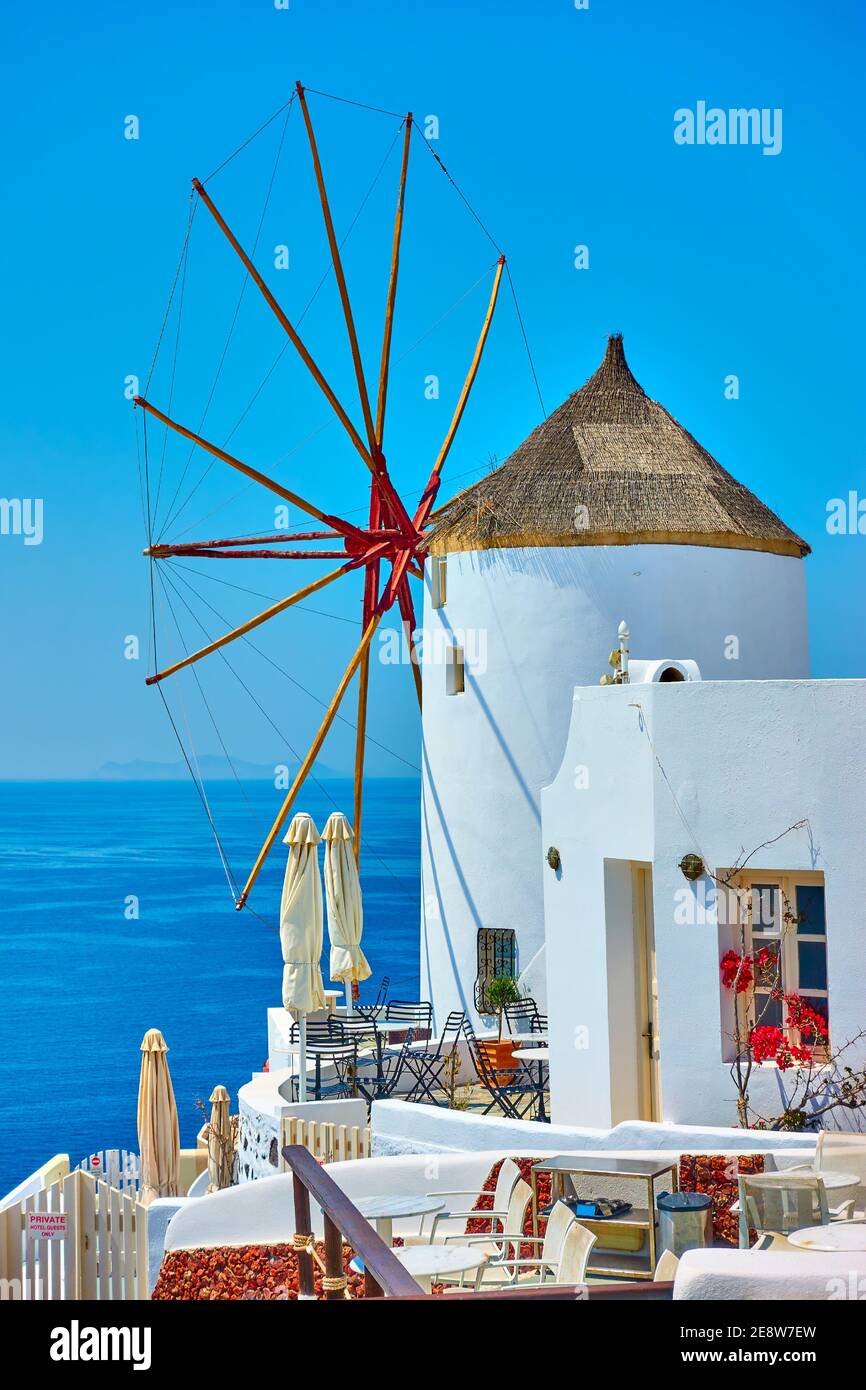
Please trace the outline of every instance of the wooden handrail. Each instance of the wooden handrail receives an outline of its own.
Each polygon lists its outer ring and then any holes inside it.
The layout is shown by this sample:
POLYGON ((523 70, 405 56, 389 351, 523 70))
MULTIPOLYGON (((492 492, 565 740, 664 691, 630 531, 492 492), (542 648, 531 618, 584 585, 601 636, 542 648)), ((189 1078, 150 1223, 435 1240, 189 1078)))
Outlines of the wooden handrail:
MULTIPOLYGON (((340 1234, 364 1263, 367 1297, 428 1297, 391 1250, 342 1190, 304 1146, 288 1145, 282 1148, 282 1156, 294 1176, 295 1217, 298 1234, 310 1234, 310 1196, 321 1206, 325 1219, 326 1260, 330 1278, 337 1276, 336 1261, 339 1257, 342 1273, 342 1243, 335 1240, 335 1232, 340 1234)), ((310 1255, 301 1255, 301 1293, 312 1295, 312 1263, 310 1255)))

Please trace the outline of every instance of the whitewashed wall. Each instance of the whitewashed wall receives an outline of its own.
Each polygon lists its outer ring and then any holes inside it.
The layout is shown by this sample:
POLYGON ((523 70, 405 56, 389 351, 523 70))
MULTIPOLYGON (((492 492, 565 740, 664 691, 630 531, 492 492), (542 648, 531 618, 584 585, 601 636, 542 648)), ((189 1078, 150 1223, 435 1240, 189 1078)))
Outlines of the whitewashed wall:
MULTIPOLYGON (((688 926, 676 922, 677 893, 693 892, 677 866, 684 853, 696 850, 713 871, 724 869, 795 822, 808 819, 808 827, 786 835, 752 858, 750 868, 769 870, 821 870, 826 877, 831 1034, 838 1043, 866 1026, 866 936, 862 867, 866 822, 866 681, 751 681, 576 689, 566 753, 554 783, 542 793, 543 839, 561 849, 562 870, 544 875, 551 1026, 551 1081, 554 1118, 561 1123, 607 1125, 616 1121, 616 1034, 610 1031, 604 892, 604 859, 651 861, 659 992, 662 1116, 667 1122, 735 1124, 734 1089, 723 1056, 718 927, 711 921, 688 926), (574 767, 588 767, 589 787, 575 787, 574 767), (589 1046, 575 1049, 575 1026, 586 1026, 589 1046)), ((757 1070, 750 1091, 758 1111, 778 1113, 782 1078, 772 1067, 757 1070)), ((851 1054, 852 1065, 866 1060, 862 1046, 851 1054)))
POLYGON ((520 549, 448 555, 446 606, 431 608, 428 565, 424 615, 423 725, 421 989, 433 999, 439 1024, 452 1007, 472 1008, 472 989, 476 974, 476 934, 479 927, 513 927, 517 930, 520 968, 525 967, 543 943, 542 842, 539 794, 560 768, 574 685, 598 684, 622 618, 629 622, 634 657, 696 658, 706 678, 801 678, 809 675, 804 566, 799 559, 754 552, 687 546, 646 546, 520 549), (435 656, 453 635, 466 634, 467 669, 465 694, 447 697, 445 667, 435 656), (725 658, 725 642, 732 634, 739 640, 739 660, 725 658))
POLYGON ((816 1147, 814 1134, 768 1133, 702 1124, 686 1125, 660 1124, 635 1121, 620 1123, 612 1129, 573 1125, 547 1124, 473 1112, 463 1112, 429 1105, 386 1100, 373 1103, 371 1117, 374 1156, 486 1151, 499 1147, 501 1152, 529 1155, 550 1150, 560 1151, 652 1153, 661 1152, 700 1152, 781 1151, 798 1156, 796 1161, 810 1161, 816 1147))

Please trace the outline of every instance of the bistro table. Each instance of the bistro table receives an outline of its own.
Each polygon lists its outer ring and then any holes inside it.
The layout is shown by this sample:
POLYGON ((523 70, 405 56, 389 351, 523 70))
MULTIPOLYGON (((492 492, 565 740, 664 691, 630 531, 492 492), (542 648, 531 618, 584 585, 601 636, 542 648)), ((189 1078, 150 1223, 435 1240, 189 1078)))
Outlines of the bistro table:
POLYGON ((759 1175, 763 1181, 785 1184, 790 1177, 799 1178, 821 1178, 825 1188, 829 1191, 847 1188, 856 1188, 860 1186, 860 1179, 857 1174, 838 1170, 829 1170, 799 1167, 766 1171, 759 1175))
MULTIPOLYGON (((376 1050, 376 1074, 375 1087, 377 1097, 386 1094, 383 1060, 386 1037, 394 1033, 407 1033, 412 1025, 403 1020, 394 1020, 376 1019, 369 1021, 369 1036, 374 1039, 376 1050)), ((363 1036, 366 1030, 359 1026, 366 1021, 361 1018, 353 1018, 350 1021, 356 1036, 363 1036)))
MULTIPOLYGON (((547 1118, 544 1101, 544 1088, 543 1067, 550 1057, 549 1046, 523 1046, 512 1049, 512 1057, 521 1062, 531 1064, 538 1063, 538 1082, 537 1086, 539 1101, 537 1118, 539 1122, 547 1122, 547 1118)), ((534 1041, 538 1041, 541 1035, 535 1035, 534 1041)), ((515 1042, 514 1037, 510 1041, 515 1042)))
POLYGON ((444 1209, 444 1201, 434 1196, 416 1195, 399 1196, 387 1195, 375 1195, 356 1201, 355 1205, 363 1217, 374 1222, 379 1236, 390 1247, 393 1243, 393 1221, 398 1218, 418 1216, 422 1218, 444 1209))
POLYGON ((852 1253, 866 1253, 866 1223, 855 1221, 848 1222, 842 1221, 814 1227, 802 1228, 788 1235, 787 1239, 790 1244, 803 1250, 825 1252, 852 1253))
POLYGON ((427 1293, 431 1292, 432 1282, 441 1280, 444 1276, 453 1276, 479 1270, 487 1261, 487 1255, 481 1251, 467 1246, 442 1244, 444 1245, 419 1245, 395 1250, 398 1259, 427 1293))
POLYGON ((626 1277, 652 1280, 656 1263, 656 1229, 655 1180, 667 1176, 672 1193, 678 1189, 678 1157, 668 1162, 644 1161, 625 1158, 596 1158, 565 1154, 546 1158, 533 1165, 530 1173, 533 1235, 538 1237, 538 1174, 549 1173, 551 1178, 551 1206, 563 1196, 566 1180, 574 1187, 573 1178, 589 1179, 600 1178, 638 1182, 645 1184, 646 1207, 633 1207, 626 1213, 606 1219, 578 1218, 603 1245, 606 1231, 615 1231, 628 1240, 640 1242, 645 1232, 648 1248, 648 1264, 638 1251, 627 1253, 620 1249, 608 1254, 600 1252, 601 1259, 615 1260, 615 1264, 593 1265, 591 1272, 611 1277, 626 1277))
POLYGON ((789 1177, 800 1178, 804 1177, 813 1178, 820 1177, 827 1192, 833 1194, 831 1205, 857 1199, 863 1193, 859 1176, 854 1173, 837 1170, 827 1170, 796 1166, 792 1168, 773 1170, 762 1173, 761 1177, 775 1183, 784 1184, 789 1177))

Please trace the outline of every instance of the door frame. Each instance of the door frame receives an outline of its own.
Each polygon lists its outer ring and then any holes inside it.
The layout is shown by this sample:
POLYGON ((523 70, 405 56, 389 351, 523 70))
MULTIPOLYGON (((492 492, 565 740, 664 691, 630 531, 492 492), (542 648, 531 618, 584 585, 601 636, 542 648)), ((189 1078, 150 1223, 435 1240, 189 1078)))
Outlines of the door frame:
POLYGON ((661 1082, 658 986, 654 928, 651 863, 633 863, 633 915, 635 939, 635 999, 639 1052, 639 1102, 641 1120, 661 1122, 661 1082))

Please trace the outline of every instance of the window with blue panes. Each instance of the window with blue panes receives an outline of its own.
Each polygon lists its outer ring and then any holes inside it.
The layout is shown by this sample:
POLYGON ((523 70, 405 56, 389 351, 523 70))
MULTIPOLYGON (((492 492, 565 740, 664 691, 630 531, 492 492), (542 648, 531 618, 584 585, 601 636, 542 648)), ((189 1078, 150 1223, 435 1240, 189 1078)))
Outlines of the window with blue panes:
MULTIPOLYGON (((756 969, 752 1018, 764 1025, 789 1028, 782 1001, 771 998, 780 962, 782 993, 801 995, 829 1023, 829 1004, 825 886, 819 873, 758 874, 738 877, 738 887, 751 889, 748 949, 754 954, 764 947, 769 951, 769 960, 763 969, 756 969)), ((791 1042, 800 1043, 799 1033, 791 1029, 791 1042)))

